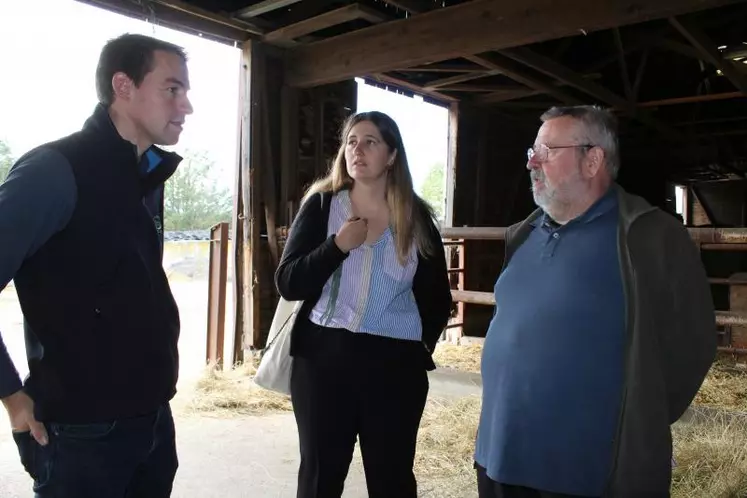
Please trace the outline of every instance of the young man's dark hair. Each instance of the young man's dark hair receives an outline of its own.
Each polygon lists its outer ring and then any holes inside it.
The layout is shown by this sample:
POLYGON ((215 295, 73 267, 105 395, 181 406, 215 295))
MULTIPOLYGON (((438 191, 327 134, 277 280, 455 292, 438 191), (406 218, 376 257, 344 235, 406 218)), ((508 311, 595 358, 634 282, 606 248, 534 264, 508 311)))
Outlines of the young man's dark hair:
POLYGON ((102 50, 96 72, 96 89, 99 101, 103 104, 110 106, 114 99, 114 93, 112 85, 112 77, 118 72, 124 73, 134 82, 135 86, 139 86, 147 74, 153 69, 154 61, 154 52, 159 50, 175 54, 187 62, 187 56, 183 48, 171 43, 139 34, 124 34, 107 42, 102 50))

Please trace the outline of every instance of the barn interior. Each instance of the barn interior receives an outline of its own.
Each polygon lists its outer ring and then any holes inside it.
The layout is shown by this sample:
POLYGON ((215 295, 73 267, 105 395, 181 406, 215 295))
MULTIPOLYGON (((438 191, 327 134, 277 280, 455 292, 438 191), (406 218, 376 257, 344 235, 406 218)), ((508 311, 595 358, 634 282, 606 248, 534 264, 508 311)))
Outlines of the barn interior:
POLYGON ((526 149, 533 143, 542 112, 556 105, 596 104, 613 110, 619 120, 622 165, 618 182, 625 188, 684 221, 698 246, 711 281, 722 351, 739 354, 747 350, 747 287, 746 181, 747 154, 747 2, 710 0, 588 0, 507 2, 495 0, 77 0, 242 48, 240 104, 233 229, 236 305, 233 310, 237 345, 232 361, 240 361, 245 350, 263 347, 278 299, 272 277, 304 189, 325 171, 338 146, 340 124, 356 109, 356 77, 407 96, 417 95, 449 109, 449 159, 447 163, 444 236, 449 251, 455 299, 454 317, 443 337, 455 341, 483 337, 492 313, 489 296, 503 261, 502 229, 526 217, 534 208, 526 166, 526 149))

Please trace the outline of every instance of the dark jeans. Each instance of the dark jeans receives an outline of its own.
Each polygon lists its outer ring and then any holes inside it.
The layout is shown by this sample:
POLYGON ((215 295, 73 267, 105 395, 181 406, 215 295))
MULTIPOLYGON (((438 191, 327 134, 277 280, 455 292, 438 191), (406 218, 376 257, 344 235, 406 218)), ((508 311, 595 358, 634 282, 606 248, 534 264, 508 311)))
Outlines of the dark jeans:
POLYGON ((526 487, 503 484, 492 480, 486 473, 485 469, 479 465, 475 464, 475 468, 477 472, 478 490, 479 498, 583 498, 570 495, 542 491, 526 487))
POLYGON ((39 445, 28 432, 13 434, 24 467, 34 480, 35 498, 165 498, 170 496, 173 481, 178 465, 175 443, 175 431, 170 407, 166 405, 154 413, 134 418, 117 420, 112 422, 87 424, 68 424, 46 423, 50 443, 46 446, 39 445))
POLYGON ((291 377, 291 396, 299 433, 301 460, 298 478, 297 498, 340 498, 358 437, 369 498, 417 498, 417 487, 413 469, 418 430, 428 391, 428 376, 417 354, 420 343, 409 344, 397 340, 325 329, 326 338, 318 337, 318 350, 326 349, 326 354, 314 359, 295 357, 291 377), (341 340, 335 344, 335 337, 341 340))

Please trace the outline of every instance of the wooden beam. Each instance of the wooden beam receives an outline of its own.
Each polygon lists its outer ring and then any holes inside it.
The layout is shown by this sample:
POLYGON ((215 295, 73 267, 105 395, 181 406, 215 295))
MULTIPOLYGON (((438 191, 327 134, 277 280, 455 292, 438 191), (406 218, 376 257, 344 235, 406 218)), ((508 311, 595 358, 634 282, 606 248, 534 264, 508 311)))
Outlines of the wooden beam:
POLYGON ((544 93, 539 91, 525 88, 521 89, 511 89, 509 88, 478 97, 475 101, 480 104, 489 104, 503 102, 538 95, 544 93))
POLYGON ((200 36, 206 39, 230 44, 241 43, 256 36, 242 27, 228 25, 224 22, 219 22, 158 3, 137 4, 120 0, 77 0, 78 2, 100 8, 142 21, 147 20, 157 25, 200 36))
POLYGON ((249 162, 246 166, 244 180, 244 190, 248 192, 249 238, 248 253, 249 261, 245 264, 249 271, 249 279, 243 283, 249 287, 244 299, 247 304, 249 318, 245 324, 250 327, 243 336, 243 350, 261 346, 261 284, 262 260, 261 225, 262 211, 261 207, 262 173, 262 130, 261 101, 263 94, 262 86, 265 84, 264 57, 261 44, 250 41, 249 91, 250 103, 248 126, 244 131, 247 142, 247 158, 249 162))
MULTIPOLYGON (((654 44, 660 37, 656 35, 648 34, 644 36, 639 34, 630 34, 626 35, 627 41, 623 48, 625 55, 648 48, 654 44)), ((587 70, 591 72, 600 70, 618 60, 619 56, 618 54, 610 51, 607 54, 586 67, 587 70)))
POLYGON ((699 95, 673 98, 642 102, 637 104, 638 107, 654 107, 705 102, 721 100, 726 100, 745 97, 747 94, 740 92, 725 92, 723 93, 699 95))
POLYGON ((255 35, 261 35, 267 32, 265 28, 254 22, 249 22, 220 15, 185 2, 180 0, 151 0, 155 3, 160 4, 175 10, 187 13, 196 17, 208 20, 220 24, 242 30, 255 35))
POLYGON ((297 47, 290 52, 288 82, 293 86, 308 87, 404 67, 441 61, 467 54, 473 54, 515 46, 523 45, 662 18, 733 3, 739 0, 651 0, 644 2, 629 0, 609 0, 602 2, 590 2, 586 0, 569 0, 562 2, 547 0, 528 0, 524 2, 508 2, 497 0, 474 0, 412 17, 358 30, 325 40, 297 47))
POLYGON ((586 79, 581 75, 558 63, 526 48, 521 47, 502 51, 503 54, 536 70, 554 78, 563 83, 573 87, 611 106, 619 109, 644 124, 658 130, 665 136, 672 139, 681 139, 681 133, 665 124, 660 122, 642 111, 636 109, 635 105, 600 85, 586 79))
POLYGON ((739 47, 728 49, 726 49, 722 54, 724 58, 732 60, 736 58, 742 58, 747 57, 747 45, 743 45, 739 47))
POLYGON ((374 9, 356 3, 315 16, 291 25, 280 28, 265 35, 264 40, 268 42, 274 42, 291 40, 334 26, 358 19, 364 19, 374 24, 385 21, 389 17, 374 9))
POLYGON ((683 56, 695 59, 702 59, 701 55, 692 47, 686 44, 667 38, 661 38, 653 45, 665 50, 683 55, 683 56))
POLYGON ((384 0, 384 3, 388 4, 399 9, 404 10, 412 14, 417 14, 431 10, 438 6, 435 2, 427 0, 384 0))
POLYGON ((640 92, 640 88, 646 68, 650 51, 647 48, 643 53, 637 70, 635 79, 632 90, 633 94, 633 101, 636 102, 638 101, 638 96, 640 92))
POLYGON ((265 14, 266 13, 298 3, 301 0, 264 0, 244 8, 234 13, 234 17, 245 18, 250 18, 265 14))
POLYGON ((460 74, 453 76, 432 81, 426 84, 425 88, 432 89, 436 89, 440 87, 445 87, 456 84, 482 78, 500 74, 500 72, 496 70, 485 71, 460 74))
POLYGON ((613 33, 615 44, 618 52, 621 75, 621 79, 623 80, 624 89, 627 100, 630 102, 634 101, 633 91, 628 68, 622 39, 619 28, 614 28, 613 33))
POLYGON ((481 66, 465 66, 461 64, 439 63, 435 63, 433 64, 394 69, 398 72, 419 72, 450 73, 463 73, 484 72, 484 68, 481 66))
POLYGON ((254 194, 257 187, 252 176, 252 151, 251 145, 256 137, 251 121, 256 118, 252 107, 257 75, 253 68, 256 63, 253 42, 246 42, 242 48, 240 89, 239 130, 239 160, 237 166, 234 205, 234 229, 233 240, 234 264, 233 268, 234 286, 234 347, 232 365, 243 361, 244 341, 251 341, 252 331, 258 328, 259 315, 255 312, 255 300, 259 300, 259 288, 254 286, 254 274, 257 268, 259 250, 254 250, 260 238, 253 217, 259 210, 258 196, 254 194), (255 137, 249 136, 254 131, 255 137))
MULTIPOLYGON (((466 84, 464 85, 457 85, 445 87, 439 87, 440 91, 447 92, 459 92, 482 93, 489 93, 501 91, 506 87, 503 85, 472 85, 466 84)), ((522 87, 519 87, 519 90, 526 91, 526 89, 522 87)))
POLYGON ((377 81, 410 90, 417 93, 429 96, 442 101, 445 103, 456 102, 458 99, 452 96, 433 90, 428 89, 383 73, 378 73, 367 76, 370 78, 377 81))
POLYGON ((454 216, 454 197, 457 185, 458 141, 460 108, 458 102, 452 102, 449 108, 448 129, 448 140, 446 174, 446 190, 445 195, 446 199, 444 217, 444 225, 449 226, 453 226, 454 216))
POLYGON ((705 60, 721 71, 731 82, 736 88, 742 92, 747 92, 747 77, 739 71, 731 60, 725 60, 722 55, 718 50, 716 44, 695 23, 683 18, 670 18, 670 23, 692 44, 705 60))
POLYGON ((580 105, 581 101, 562 90, 557 88, 550 83, 539 79, 528 73, 528 71, 509 58, 496 54, 482 54, 473 56, 466 56, 467 59, 490 69, 497 70, 509 78, 530 88, 537 91, 548 94, 566 104, 573 105, 580 105))

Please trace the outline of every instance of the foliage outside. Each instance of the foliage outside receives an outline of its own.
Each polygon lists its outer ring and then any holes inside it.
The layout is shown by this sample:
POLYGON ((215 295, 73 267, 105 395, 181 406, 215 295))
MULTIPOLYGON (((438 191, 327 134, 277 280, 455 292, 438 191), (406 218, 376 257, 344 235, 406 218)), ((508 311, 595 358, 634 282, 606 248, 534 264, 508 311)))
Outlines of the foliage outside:
POLYGON ((438 220, 443 222, 445 203, 445 168, 443 163, 436 163, 432 165, 430 170, 421 187, 421 197, 433 208, 438 220))
POLYGON ((8 144, 2 140, 0 140, 0 183, 2 183, 6 178, 9 171, 15 160, 13 156, 12 152, 8 144))
POLYGON ((220 222, 230 222, 232 210, 232 197, 229 190, 218 185, 216 177, 216 170, 215 163, 204 152, 186 151, 183 160, 172 177, 167 181, 165 189, 165 207, 164 220, 165 230, 172 231, 207 229, 220 222))

